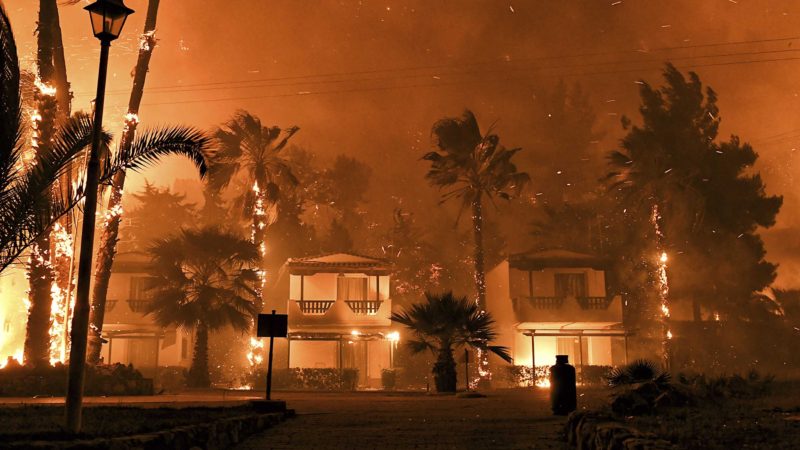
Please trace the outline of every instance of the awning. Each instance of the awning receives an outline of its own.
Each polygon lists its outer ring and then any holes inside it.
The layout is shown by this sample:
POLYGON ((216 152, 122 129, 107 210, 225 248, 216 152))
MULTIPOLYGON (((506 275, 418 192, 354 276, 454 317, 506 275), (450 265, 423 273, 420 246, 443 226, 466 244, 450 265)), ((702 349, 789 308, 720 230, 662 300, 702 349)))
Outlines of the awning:
POLYGON ((528 336, 534 335, 537 336, 626 336, 632 334, 625 330, 621 322, 523 322, 517 325, 517 330, 528 336))

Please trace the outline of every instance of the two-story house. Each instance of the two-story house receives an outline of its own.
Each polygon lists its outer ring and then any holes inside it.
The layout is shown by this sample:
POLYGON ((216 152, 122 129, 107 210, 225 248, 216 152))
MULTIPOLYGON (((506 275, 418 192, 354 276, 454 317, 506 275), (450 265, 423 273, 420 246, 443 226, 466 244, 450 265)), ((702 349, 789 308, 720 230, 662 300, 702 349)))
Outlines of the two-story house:
POLYGON ((622 298, 617 295, 609 295, 606 289, 606 275, 607 261, 596 256, 564 250, 548 250, 534 253, 514 254, 487 273, 487 310, 496 318, 499 335, 496 344, 509 347, 516 365, 550 366, 555 363, 555 354, 567 354, 572 364, 579 368, 584 365, 612 365, 625 364, 627 357, 627 335, 623 327, 622 298))
POLYGON ((146 270, 149 260, 145 254, 134 252, 118 253, 114 261, 109 285, 102 337, 105 341, 100 355, 106 363, 116 363, 131 364, 148 377, 157 378, 156 368, 160 366, 190 366, 193 344, 193 337, 191 332, 172 327, 164 329, 154 323, 152 316, 145 316, 144 311, 150 301, 147 289, 150 278, 146 270))
POLYGON ((360 387, 379 387, 382 369, 392 367, 393 352, 399 335, 393 331, 390 316, 392 309, 390 294, 390 269, 387 261, 349 253, 338 253, 312 257, 288 259, 279 274, 275 292, 267 302, 266 311, 271 309, 288 314, 289 341, 279 349, 278 357, 290 368, 358 368, 360 387))

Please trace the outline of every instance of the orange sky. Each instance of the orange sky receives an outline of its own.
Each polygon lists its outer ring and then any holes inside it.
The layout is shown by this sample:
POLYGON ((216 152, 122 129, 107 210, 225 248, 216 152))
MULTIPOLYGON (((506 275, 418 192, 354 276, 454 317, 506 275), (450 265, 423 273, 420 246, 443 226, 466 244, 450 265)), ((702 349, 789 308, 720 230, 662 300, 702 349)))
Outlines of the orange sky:
MULTIPOLYGON (((241 107, 261 116, 266 123, 302 128, 294 142, 324 155, 349 153, 373 165, 381 196, 401 196, 417 210, 433 205, 435 193, 423 185, 420 155, 427 148, 430 125, 440 117, 459 113, 465 106, 473 109, 484 124, 497 121, 497 129, 506 145, 530 148, 529 124, 541 115, 537 95, 560 78, 581 83, 591 96, 599 118, 598 126, 609 134, 597 151, 611 150, 620 134, 619 117, 624 114, 636 118, 637 96, 635 81, 642 77, 657 83, 660 61, 674 58, 678 68, 693 67, 719 94, 724 137, 733 132, 754 143, 762 158, 760 166, 770 192, 786 195, 777 227, 764 233, 772 260, 781 262, 778 284, 800 286, 800 241, 795 230, 800 204, 794 177, 800 167, 794 147, 800 145, 800 58, 800 39, 664 51, 653 49, 800 36, 800 2, 727 0, 619 1, 369 1, 231 0, 224 2, 161 0, 157 34, 159 44, 154 54, 140 117, 143 125, 180 122, 210 129, 241 107), (563 59, 564 55, 599 53, 603 55, 563 59), (543 60, 560 68, 541 71, 543 60), (748 60, 788 59, 755 64, 748 60), (732 56, 689 59, 711 54, 732 56)), ((73 109, 87 109, 94 90, 99 44, 90 34, 88 17, 81 4, 60 7, 69 74, 75 94, 73 109)), ((121 126, 147 0, 126 0, 137 12, 126 26, 122 38, 112 46, 105 124, 117 132, 121 126)), ((5 1, 25 64, 31 64, 35 46, 34 31, 38 1, 9 0, 5 1)), ((188 163, 173 161, 132 179, 127 191, 141 187, 143 176, 171 186, 173 179, 191 177, 188 163)))

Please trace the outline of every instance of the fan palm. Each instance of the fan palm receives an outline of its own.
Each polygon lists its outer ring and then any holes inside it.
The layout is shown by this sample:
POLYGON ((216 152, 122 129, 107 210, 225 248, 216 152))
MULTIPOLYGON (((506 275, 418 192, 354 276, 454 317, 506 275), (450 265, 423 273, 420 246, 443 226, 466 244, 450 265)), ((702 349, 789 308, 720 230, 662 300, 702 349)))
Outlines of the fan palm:
MULTIPOLYGON (((259 118, 245 111, 238 111, 233 117, 216 130, 214 137, 218 148, 210 164, 209 183, 211 188, 218 191, 227 187, 235 180, 245 184, 235 203, 242 209, 244 217, 252 221, 252 240, 259 248, 263 259, 266 247, 265 238, 267 227, 276 220, 276 207, 281 185, 297 186, 297 180, 283 151, 289 140, 300 128, 293 126, 283 130, 277 126, 270 127, 264 126, 259 118)), ((261 301, 259 297, 257 306, 260 312, 261 301)))
POLYGON ((486 294, 483 237, 483 198, 491 199, 496 196, 507 200, 518 195, 531 178, 527 173, 518 171, 511 159, 521 148, 507 149, 499 144, 499 137, 488 130, 486 135, 481 134, 476 118, 471 111, 466 110, 460 118, 444 118, 435 123, 432 128, 432 136, 437 150, 430 152, 423 156, 424 160, 430 161, 430 168, 426 175, 429 183, 442 189, 452 188, 442 195, 442 202, 457 198, 462 200, 460 214, 467 209, 471 209, 474 244, 474 276, 478 305, 481 309, 485 308, 485 298, 486 294))
POLYGON ((456 349, 466 345, 485 352, 492 352, 511 363, 511 358, 506 347, 488 345, 498 336, 494 329, 494 321, 489 313, 480 310, 474 302, 468 301, 466 297, 455 297, 450 291, 442 294, 425 293, 426 302, 415 304, 403 311, 393 313, 390 317, 392 321, 405 325, 412 333, 413 337, 407 340, 407 345, 414 354, 429 350, 437 355, 437 359, 432 368, 437 392, 455 392, 457 379, 456 364, 453 354, 456 349))
POLYGON ((153 278, 150 290, 152 301, 146 312, 154 317, 156 323, 163 327, 176 326, 195 331, 195 344, 188 381, 192 387, 208 387, 210 383, 208 367, 208 332, 228 326, 240 331, 247 331, 252 323, 251 318, 256 312, 255 300, 257 296, 258 272, 253 269, 259 260, 259 251, 253 243, 238 236, 214 227, 208 227, 196 230, 183 230, 175 236, 157 241, 149 251, 152 258, 150 273, 153 278))

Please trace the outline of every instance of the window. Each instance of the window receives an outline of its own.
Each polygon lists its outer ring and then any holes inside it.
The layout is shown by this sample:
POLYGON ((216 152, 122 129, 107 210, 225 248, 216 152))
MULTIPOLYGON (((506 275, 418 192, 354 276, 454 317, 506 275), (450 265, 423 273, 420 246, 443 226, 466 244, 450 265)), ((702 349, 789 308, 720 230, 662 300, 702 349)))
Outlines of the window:
POLYGON ((152 286, 152 278, 148 277, 131 277, 129 297, 130 300, 144 300, 149 299, 149 295, 147 291, 150 286, 152 286))
POLYGON ((586 275, 582 273, 562 273, 558 274, 555 274, 555 293, 556 297, 569 297, 582 298, 587 296, 587 288, 586 275))
POLYGON ((187 359, 188 357, 188 341, 186 337, 183 337, 181 343, 182 341, 181 350, 181 359, 187 359))
POLYGON ((337 280, 337 300, 367 300, 368 286, 368 281, 367 277, 351 277, 339 276, 337 280))

